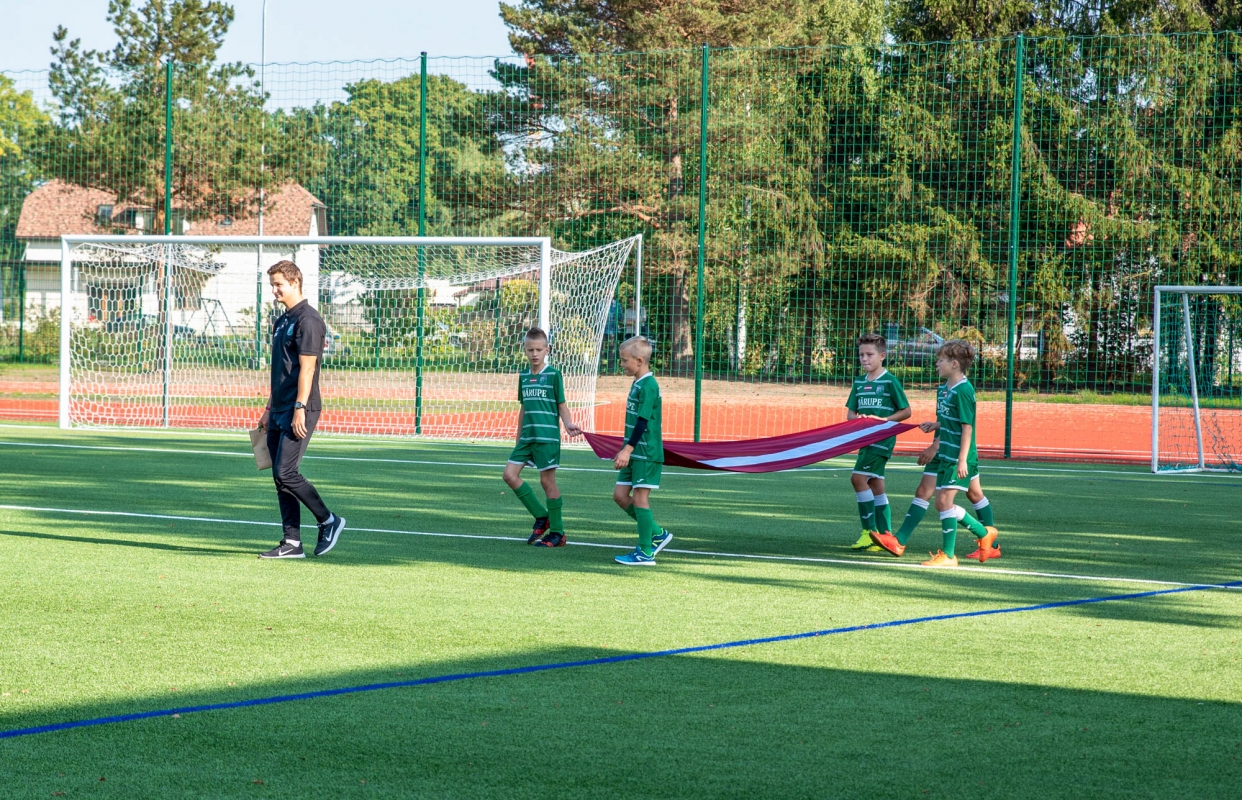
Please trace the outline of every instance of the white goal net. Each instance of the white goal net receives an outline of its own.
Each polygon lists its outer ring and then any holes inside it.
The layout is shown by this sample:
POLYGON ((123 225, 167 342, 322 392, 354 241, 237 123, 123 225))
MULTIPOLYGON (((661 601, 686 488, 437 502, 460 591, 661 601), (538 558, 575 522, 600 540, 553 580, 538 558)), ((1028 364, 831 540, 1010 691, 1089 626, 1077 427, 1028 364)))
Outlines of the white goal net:
POLYGON ((325 408, 318 430, 338 433, 468 439, 510 439, 516 431, 516 373, 525 362, 520 342, 525 329, 538 324, 550 332, 553 361, 564 375, 568 403, 577 423, 592 430, 600 348, 619 278, 641 238, 635 237, 583 252, 560 252, 540 238, 290 237, 107 237, 65 237, 62 246, 61 398, 60 426, 154 426, 203 429, 242 429, 255 425, 269 392, 271 324, 283 309, 273 303, 266 272, 277 261, 293 260, 304 274, 304 291, 329 326, 320 382, 325 408))
POLYGON ((1153 323, 1152 440, 1152 468, 1153 472, 1193 471, 1242 471, 1242 287, 1198 286, 1158 286, 1155 291, 1153 323))

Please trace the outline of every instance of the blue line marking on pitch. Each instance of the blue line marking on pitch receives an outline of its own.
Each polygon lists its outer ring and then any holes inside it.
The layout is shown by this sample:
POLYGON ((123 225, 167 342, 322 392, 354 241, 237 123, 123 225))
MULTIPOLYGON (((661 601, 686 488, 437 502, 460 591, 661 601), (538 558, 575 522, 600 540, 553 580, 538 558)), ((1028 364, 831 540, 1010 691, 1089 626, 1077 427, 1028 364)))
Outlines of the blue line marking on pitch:
POLYGON ((841 627, 807 632, 581 660, 494 670, 457 673, 405 681, 379 683, 222 703, 208 704, 125 714, 0 731, 0 740, 64 730, 200 712, 252 707, 398 688, 412 687, 482 678, 510 676, 570 668, 610 664, 783 642, 851 632, 908 626, 922 623, 1069 607, 1115 601, 1131 600, 1186 592, 1242 587, 1242 581, 1200 585, 1014 607, 937 615, 841 627))

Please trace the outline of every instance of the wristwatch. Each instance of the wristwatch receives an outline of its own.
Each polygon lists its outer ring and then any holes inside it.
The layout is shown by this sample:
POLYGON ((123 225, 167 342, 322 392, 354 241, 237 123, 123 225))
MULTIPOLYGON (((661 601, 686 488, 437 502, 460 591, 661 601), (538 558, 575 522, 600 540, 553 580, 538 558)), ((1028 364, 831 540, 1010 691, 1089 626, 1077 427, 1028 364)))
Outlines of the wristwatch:
POLYGON ((294 409, 305 409, 306 407, 304 403, 300 402, 295 402, 294 407, 294 409))

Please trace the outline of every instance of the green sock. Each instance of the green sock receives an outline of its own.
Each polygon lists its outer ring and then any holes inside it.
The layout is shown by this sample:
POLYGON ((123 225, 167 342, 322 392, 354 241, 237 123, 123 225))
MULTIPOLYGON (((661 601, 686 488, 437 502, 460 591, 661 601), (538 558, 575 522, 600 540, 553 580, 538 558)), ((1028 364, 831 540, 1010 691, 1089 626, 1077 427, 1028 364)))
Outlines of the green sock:
POLYGON ((977 520, 968 513, 964 513, 961 522, 976 538, 981 538, 987 535, 985 527, 977 520))
POLYGON ((549 520, 549 532, 564 533, 564 528, 562 512, 563 506, 563 499, 559 498, 547 498, 547 508, 549 520))
POLYGON ((943 544, 942 549, 946 555, 952 557, 955 549, 957 526, 958 522, 955 515, 951 514, 941 519, 943 544))
POLYGON ((653 537, 655 530, 655 523, 653 515, 649 508, 634 508, 635 513, 638 525, 639 541, 639 547, 643 553, 649 556, 653 554, 653 537))
POLYGON ((528 484, 523 482, 519 487, 513 490, 518 499, 529 512, 537 519, 548 517, 548 512, 539 501, 534 492, 528 484))
POLYGON ((631 505, 624 508, 624 512, 632 519, 637 521, 637 517, 635 507, 632 503, 631 505))
POLYGON ((975 506, 976 513, 980 521, 985 526, 990 527, 994 527, 994 519, 992 506, 985 496, 980 502, 985 504, 981 507, 975 506))
POLYGON ((872 530, 876 528, 875 515, 874 501, 863 501, 859 500, 857 504, 862 527, 865 530, 872 530))
POLYGON ((875 506, 875 511, 878 528, 876 530, 885 531, 891 531, 891 506, 886 502, 885 504, 875 506))
POLYGON ((929 502, 915 498, 912 502, 903 523, 896 536, 900 544, 905 545, 915 529, 920 524, 928 510, 929 502))

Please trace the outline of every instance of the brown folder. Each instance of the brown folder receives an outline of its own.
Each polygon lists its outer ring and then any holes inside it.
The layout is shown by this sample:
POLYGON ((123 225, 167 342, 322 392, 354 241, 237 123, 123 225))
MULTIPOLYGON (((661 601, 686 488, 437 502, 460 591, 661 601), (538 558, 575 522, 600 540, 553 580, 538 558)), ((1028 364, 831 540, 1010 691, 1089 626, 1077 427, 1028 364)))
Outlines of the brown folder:
POLYGON ((249 431, 253 451, 257 470, 264 470, 272 468, 272 459, 267 444, 267 433, 265 429, 261 428, 257 428, 249 431))

